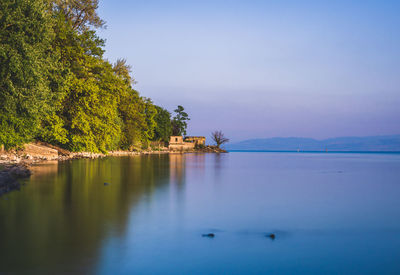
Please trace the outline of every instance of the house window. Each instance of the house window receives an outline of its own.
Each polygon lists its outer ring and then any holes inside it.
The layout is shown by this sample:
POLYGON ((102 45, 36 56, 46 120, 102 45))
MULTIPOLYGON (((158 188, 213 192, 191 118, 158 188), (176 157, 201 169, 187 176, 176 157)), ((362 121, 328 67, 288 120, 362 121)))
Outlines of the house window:
POLYGON ((178 142, 178 138, 175 138, 175 141, 178 142))

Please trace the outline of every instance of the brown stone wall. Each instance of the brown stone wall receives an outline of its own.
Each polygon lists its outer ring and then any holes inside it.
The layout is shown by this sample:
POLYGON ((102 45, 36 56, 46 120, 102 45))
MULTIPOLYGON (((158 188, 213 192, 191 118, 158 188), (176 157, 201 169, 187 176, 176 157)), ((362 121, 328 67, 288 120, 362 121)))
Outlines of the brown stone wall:
POLYGON ((171 144, 169 145, 169 149, 173 151, 179 151, 190 150, 194 149, 195 145, 196 144, 192 143, 185 142, 181 144, 171 144))
POLYGON ((172 136, 171 135, 169 144, 183 144, 183 137, 181 136, 172 136))
POLYGON ((197 145, 205 145, 206 138, 201 136, 189 136, 185 138, 185 141, 188 142, 192 142, 196 144, 197 145))

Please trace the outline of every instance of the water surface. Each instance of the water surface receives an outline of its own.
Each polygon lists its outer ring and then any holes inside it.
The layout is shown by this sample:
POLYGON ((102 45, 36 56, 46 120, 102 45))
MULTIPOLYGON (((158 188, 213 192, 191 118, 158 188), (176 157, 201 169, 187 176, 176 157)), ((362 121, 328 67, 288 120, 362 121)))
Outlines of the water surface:
POLYGON ((67 273, 96 274, 290 274, 298 273, 344 274, 400 274, 400 154, 366 154, 234 152, 227 154, 180 154, 109 158, 93 160, 80 160, 36 166, 33 175, 22 189, 0 198, 0 273, 11 274, 63 274, 67 273), (200 235, 212 232, 216 238, 205 238, 200 235), (269 233, 276 233, 275 241, 264 236, 269 233))

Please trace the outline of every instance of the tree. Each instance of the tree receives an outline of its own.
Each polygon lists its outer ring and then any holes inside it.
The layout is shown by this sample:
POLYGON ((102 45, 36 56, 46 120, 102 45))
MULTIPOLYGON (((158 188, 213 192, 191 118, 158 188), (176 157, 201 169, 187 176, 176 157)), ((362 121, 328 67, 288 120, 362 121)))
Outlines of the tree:
POLYGON ((51 17, 45 12, 46 6, 43 0, 1 0, 0 5, 0 145, 4 144, 6 148, 15 147, 31 140, 37 132, 41 118, 50 112, 53 96, 50 87, 50 78, 49 73, 53 68, 54 56, 51 52, 51 43, 53 35, 51 17))
POLYGON ((142 147, 142 134, 143 130, 147 128, 146 120, 146 116, 144 112, 144 104, 137 91, 130 89, 125 89, 121 94, 118 109, 123 122, 123 126, 121 140, 121 148, 131 150, 142 147))
POLYGON ((187 121, 191 120, 186 112, 184 112, 184 108, 180 105, 179 105, 176 107, 178 108, 173 111, 176 113, 172 121, 172 134, 176 136, 185 135, 186 135, 187 124, 186 120, 187 121))
POLYGON ((127 64, 126 59, 118 59, 115 63, 114 62, 113 69, 116 75, 120 77, 127 85, 135 84, 136 83, 134 79, 132 78, 131 73, 131 66, 127 64))
MULTIPOLYGON (((162 108, 157 108, 150 99, 141 96, 132 87, 135 81, 131 74, 130 67, 123 58, 112 64, 103 58, 105 41, 96 34, 95 29, 104 26, 104 21, 98 16, 97 9, 99 0, 1 0, 0 5, 0 145, 4 144, 7 149, 18 146, 35 138, 74 151, 104 152, 119 148, 127 149, 140 148, 147 148, 150 140, 158 139, 167 140, 172 130, 170 113, 162 108)), ((183 106, 178 106, 174 120, 175 129, 181 134, 186 132, 188 116, 183 110, 183 106)))
POLYGON ((157 113, 157 110, 152 102, 149 98, 142 97, 142 98, 144 105, 144 110, 146 125, 142 132, 143 134, 142 142, 142 146, 147 149, 149 146, 149 141, 153 139, 154 137, 156 125, 155 117, 157 113))
MULTIPOLYGON (((101 27, 102 23, 101 19, 97 17, 96 10, 98 1, 88 0, 69 1, 65 0, 50 0, 52 6, 49 10, 55 22, 54 27, 55 38, 52 42, 54 52, 58 53, 60 62, 67 71, 62 77, 68 85, 63 86, 63 95, 55 105, 56 112, 42 122, 43 131, 39 138, 50 143, 59 145, 73 151, 84 151, 100 152, 120 148, 123 136, 122 131, 126 129, 121 115, 120 102, 131 89, 132 79, 129 74, 131 70, 124 60, 118 60, 114 66, 107 61, 103 59, 104 48, 104 42, 90 27, 101 27)), ((140 132, 143 128, 138 128, 140 132)))
POLYGON ((155 131, 154 139, 159 141, 168 142, 172 132, 171 116, 170 112, 169 112, 163 108, 158 106, 154 106, 157 110, 157 115, 155 116, 155 120, 156 124, 155 131))
POLYGON ((221 145, 225 143, 229 142, 229 139, 225 137, 223 133, 221 132, 223 131, 216 131, 212 132, 212 138, 216 144, 216 145, 219 149, 221 145))
MULTIPOLYGON (((78 92, 77 85, 79 79, 88 80, 88 88, 93 86, 91 80, 95 78, 93 74, 99 74, 99 67, 107 63, 102 61, 104 41, 97 36, 94 31, 87 28, 83 30, 79 31, 73 28, 73 23, 66 16, 63 9, 57 7, 62 4, 77 5, 77 1, 66 1, 48 0, 49 4, 48 12, 53 19, 53 30, 54 36, 51 42, 52 46, 52 53, 57 59, 57 69, 51 71, 50 77, 51 77, 50 87, 54 95, 56 95, 51 113, 43 117, 41 124, 41 130, 35 138, 53 144, 75 150, 100 150, 95 146, 89 145, 92 138, 82 139, 87 144, 84 146, 75 146, 70 138, 74 135, 71 131, 72 120, 75 114, 72 114, 80 98, 83 94, 78 92), (91 66, 97 63, 97 66, 91 66)), ((100 81, 96 81, 97 85, 104 81, 103 77, 100 81)), ((91 93, 88 89, 85 96, 91 93)), ((74 141, 78 140, 75 135, 74 141)))
POLYGON ((98 16, 97 11, 99 0, 48 0, 52 13, 62 13, 63 17, 67 24, 71 26, 73 30, 82 31, 88 30, 90 26, 97 28, 103 27, 106 23, 98 16))
POLYGON ((60 115, 65 123, 65 128, 67 129, 69 142, 67 145, 68 149, 75 151, 106 152, 106 151, 118 148, 121 131, 121 120, 118 113, 119 91, 119 83, 120 81, 114 73, 111 64, 104 61, 89 56, 84 63, 85 74, 79 75, 75 75, 71 81, 69 92, 63 102, 63 108, 60 115))

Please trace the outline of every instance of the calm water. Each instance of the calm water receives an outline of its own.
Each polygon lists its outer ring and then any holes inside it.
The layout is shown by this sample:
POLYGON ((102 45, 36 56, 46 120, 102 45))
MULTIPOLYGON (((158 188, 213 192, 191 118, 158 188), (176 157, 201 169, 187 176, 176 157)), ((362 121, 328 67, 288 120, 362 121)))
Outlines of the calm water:
POLYGON ((226 154, 196 154, 109 158, 94 160, 78 160, 57 164, 42 165, 35 168, 35 172, 20 192, 14 192, 0 199, 0 273, 13 274, 261 274, 269 273, 280 274, 306 273, 335 274, 400 274, 400 154, 360 154, 254 153, 237 152, 226 154), (203 238, 201 234, 215 232, 215 239, 203 238), (265 233, 276 233, 276 240, 266 238, 265 233))

